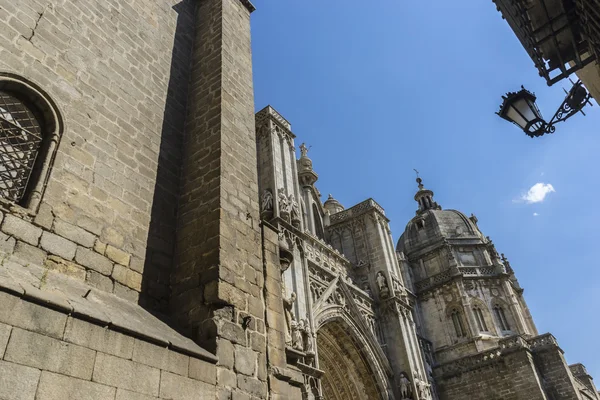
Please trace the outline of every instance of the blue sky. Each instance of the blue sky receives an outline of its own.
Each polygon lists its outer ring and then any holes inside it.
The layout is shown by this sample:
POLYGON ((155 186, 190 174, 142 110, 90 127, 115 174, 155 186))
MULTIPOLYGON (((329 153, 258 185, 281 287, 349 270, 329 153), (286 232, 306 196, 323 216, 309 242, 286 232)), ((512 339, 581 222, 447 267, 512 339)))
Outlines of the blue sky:
POLYGON ((299 145, 303 141, 312 147, 309 154, 320 177, 317 185, 325 198, 329 192, 347 208, 371 196, 385 208, 396 241, 415 212, 415 167, 441 206, 477 215, 481 229, 511 261, 540 332, 551 332, 557 337, 569 363, 583 362, 594 377, 600 380, 600 341, 596 340, 600 326, 600 275, 597 231, 600 214, 599 199, 600 109, 597 105, 559 125, 555 134, 532 140, 514 126, 496 116, 502 93, 519 89, 521 84, 537 94, 540 109, 548 121, 562 101, 568 82, 548 87, 491 1, 471 0, 452 2, 445 0, 416 1, 380 0, 368 2, 352 0, 301 1, 281 0, 255 0, 257 10, 252 17, 255 99, 257 111, 269 103, 290 121, 299 145), (553 186, 542 201, 529 203, 521 198, 537 183, 553 186))

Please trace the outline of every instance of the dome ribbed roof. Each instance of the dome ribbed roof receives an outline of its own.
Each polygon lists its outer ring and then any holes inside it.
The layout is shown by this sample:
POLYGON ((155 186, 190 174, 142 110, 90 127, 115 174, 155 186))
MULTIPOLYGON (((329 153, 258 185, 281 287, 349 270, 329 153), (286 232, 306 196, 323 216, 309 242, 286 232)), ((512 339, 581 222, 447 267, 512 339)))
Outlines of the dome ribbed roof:
POLYGON ((429 245, 442 239, 455 238, 464 238, 473 237, 484 240, 484 238, 475 223, 461 212, 454 210, 442 210, 430 209, 416 216, 408 223, 404 232, 397 244, 397 251, 401 251, 406 254, 429 245))

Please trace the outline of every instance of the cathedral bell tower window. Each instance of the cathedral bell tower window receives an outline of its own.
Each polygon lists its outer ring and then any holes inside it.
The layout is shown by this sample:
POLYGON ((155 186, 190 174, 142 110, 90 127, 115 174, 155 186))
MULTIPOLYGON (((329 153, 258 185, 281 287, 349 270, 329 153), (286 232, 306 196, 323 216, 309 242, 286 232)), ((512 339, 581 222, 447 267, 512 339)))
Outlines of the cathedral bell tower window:
POLYGON ((494 307, 494 315, 495 313, 496 320, 499 326, 502 331, 509 331, 510 327, 506 318, 504 311, 502 307, 498 305, 494 307))
POLYGON ((480 307, 477 306, 473 308, 473 312, 475 316, 475 318, 477 322, 478 328, 480 332, 487 332, 488 330, 484 317, 483 313, 480 307))
POLYGON ((456 334, 456 336, 460 338, 462 337, 466 337, 466 333, 460 313, 458 310, 454 309, 451 313, 450 315, 453 323, 456 334))
POLYGON ((14 75, 0 72, 0 200, 20 206, 30 213, 35 213, 38 207, 48 179, 50 170, 62 131, 62 124, 56 105, 40 90, 30 83, 14 75))

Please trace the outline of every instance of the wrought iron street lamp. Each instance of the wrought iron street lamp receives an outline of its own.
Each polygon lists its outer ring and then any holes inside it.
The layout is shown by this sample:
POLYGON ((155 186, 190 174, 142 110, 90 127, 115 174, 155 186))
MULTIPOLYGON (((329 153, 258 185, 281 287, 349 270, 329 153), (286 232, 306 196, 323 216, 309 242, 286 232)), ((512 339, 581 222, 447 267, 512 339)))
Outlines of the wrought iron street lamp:
POLYGON ((536 104, 536 96, 521 86, 521 90, 517 92, 510 92, 503 96, 503 103, 497 113, 500 117, 513 123, 520 127, 526 134, 532 138, 555 132, 555 128, 554 124, 566 120, 578 112, 583 112, 582 109, 587 103, 591 105, 590 100, 591 96, 583 86, 581 81, 577 81, 568 93, 565 99, 550 121, 546 122, 543 118, 536 104))

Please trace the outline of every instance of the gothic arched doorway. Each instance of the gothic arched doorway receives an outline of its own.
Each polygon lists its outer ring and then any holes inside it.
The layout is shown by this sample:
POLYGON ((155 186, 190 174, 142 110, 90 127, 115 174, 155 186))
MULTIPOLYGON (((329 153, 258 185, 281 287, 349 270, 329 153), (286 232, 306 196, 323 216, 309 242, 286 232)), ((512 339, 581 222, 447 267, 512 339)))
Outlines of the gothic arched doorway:
POLYGON ((322 388, 325 400, 364 400, 387 399, 387 394, 382 394, 375 375, 370 367, 361 350, 362 347, 349 332, 349 328, 337 319, 326 324, 318 331, 317 340, 319 359, 319 366, 325 373, 321 380, 322 388))

